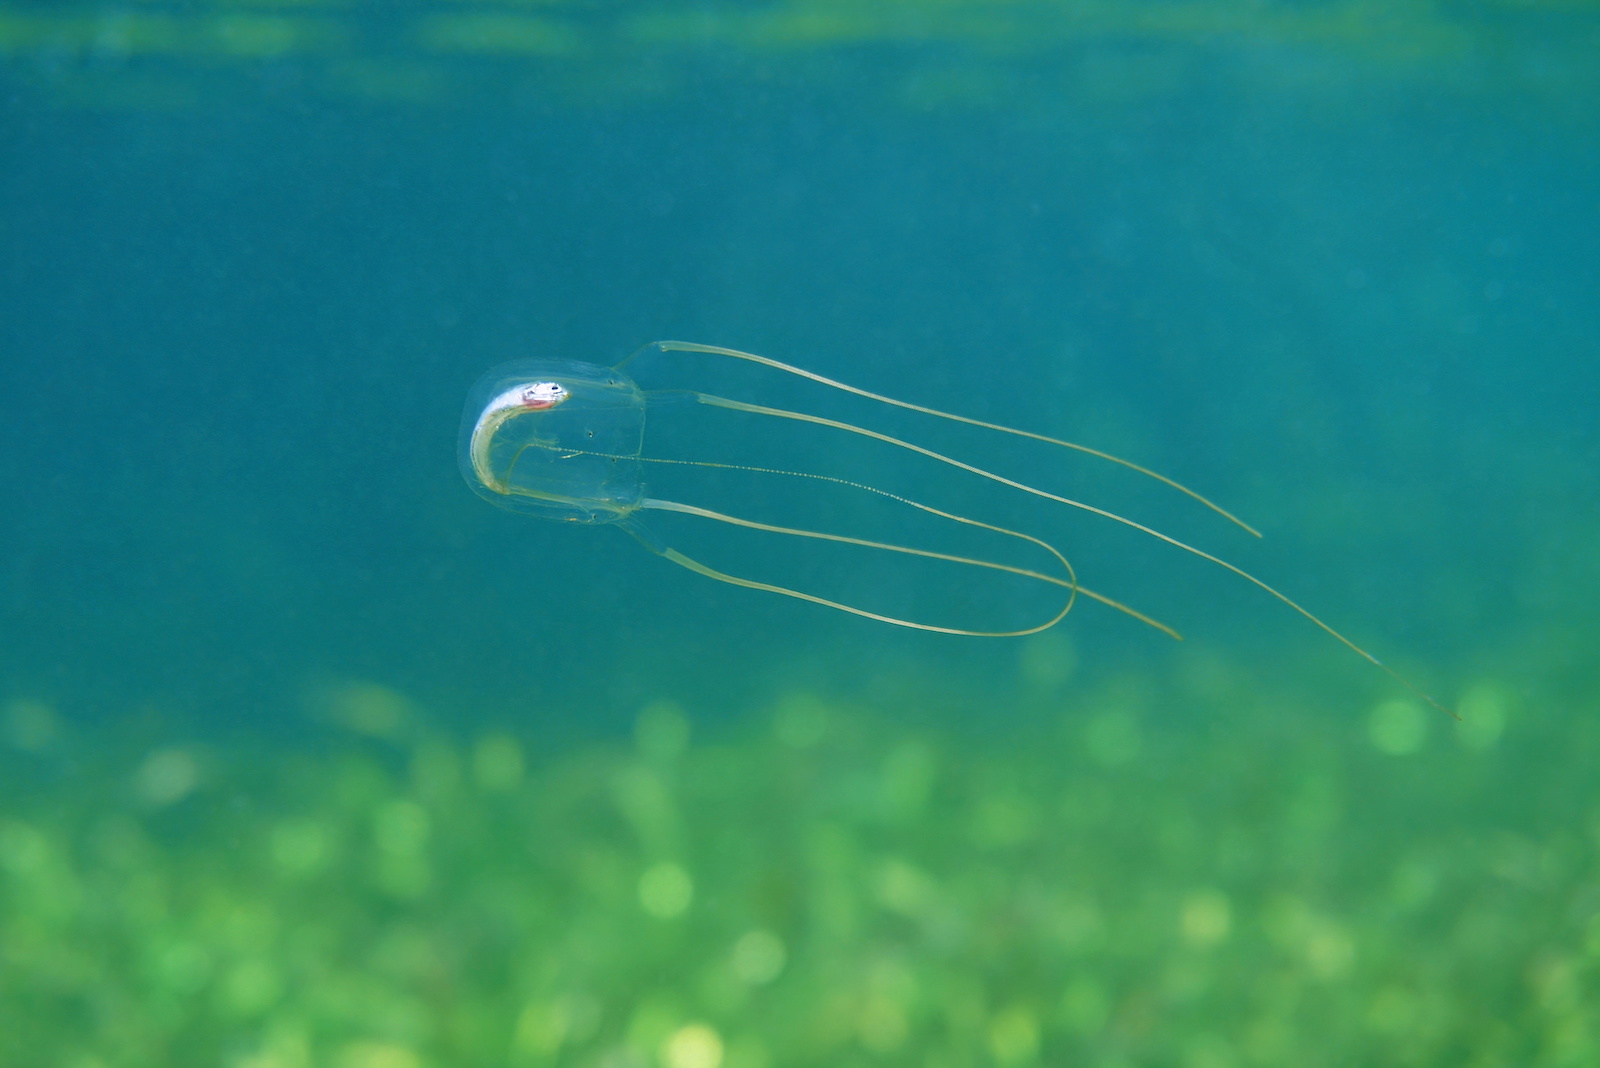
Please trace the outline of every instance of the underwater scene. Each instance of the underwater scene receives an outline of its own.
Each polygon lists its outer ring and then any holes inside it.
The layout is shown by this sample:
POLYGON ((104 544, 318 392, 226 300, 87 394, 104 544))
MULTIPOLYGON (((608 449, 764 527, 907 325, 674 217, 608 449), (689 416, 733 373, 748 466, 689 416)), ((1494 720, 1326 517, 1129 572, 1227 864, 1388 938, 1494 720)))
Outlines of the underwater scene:
POLYGON ((1584 1066, 1600 1060, 1600 4, 1585 0, 495 0, 0 0, 0 1066, 7 1068, 519 1068, 1584 1066))

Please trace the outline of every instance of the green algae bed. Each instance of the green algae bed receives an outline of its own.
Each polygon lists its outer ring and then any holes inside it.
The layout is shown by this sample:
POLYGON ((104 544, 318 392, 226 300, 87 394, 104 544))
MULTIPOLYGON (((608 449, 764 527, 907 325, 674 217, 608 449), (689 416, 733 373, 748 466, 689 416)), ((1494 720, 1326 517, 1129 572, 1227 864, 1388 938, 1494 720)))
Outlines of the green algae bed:
POLYGON ((545 753, 532 731, 434 731, 404 697, 373 683, 339 686, 324 703, 331 728, 302 744, 138 743, 70 734, 48 704, 18 698, 5 707, 0 844, 0 1061, 8 1065, 398 1068, 548 1064, 729 1068, 787 1065, 1575 1065, 1596 1063, 1600 918, 1594 730, 1541 717, 1502 686, 1480 681, 1464 693, 1461 724, 1393 697, 1348 720, 1279 714, 1271 702, 1212 713, 1197 697, 1142 701, 1115 687, 1062 698, 1053 714, 989 732, 909 726, 894 712, 795 693, 719 732, 669 701, 642 708, 633 738, 545 753))

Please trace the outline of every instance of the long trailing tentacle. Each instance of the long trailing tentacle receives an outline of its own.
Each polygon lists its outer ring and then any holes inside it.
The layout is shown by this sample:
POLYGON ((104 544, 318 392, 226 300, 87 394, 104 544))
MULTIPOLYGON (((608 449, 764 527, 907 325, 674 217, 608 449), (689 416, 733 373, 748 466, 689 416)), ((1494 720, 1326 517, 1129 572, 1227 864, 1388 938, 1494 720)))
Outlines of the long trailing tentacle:
MULTIPOLYGON (((805 592, 720 572, 664 544, 639 522, 624 516, 618 524, 653 553, 709 578, 747 588, 789 596, 881 622, 929 632, 978 637, 1020 637, 1047 630, 1066 616, 1081 593, 1181 641, 1182 637, 1175 629, 1107 596, 1080 586, 1070 562, 1057 548, 1037 537, 954 513, 867 484, 832 476, 773 468, 684 459, 639 457, 643 462, 743 471, 827 482, 871 493, 947 520, 1026 541, 1048 552, 1061 564, 1067 576, 1063 578, 1009 564, 832 533, 776 525, 730 515, 698 506, 652 498, 641 500, 639 508, 682 513, 770 533, 821 540, 993 570, 1051 584, 1069 590, 1065 605, 1046 622, 1026 628, 1006 631, 982 631, 929 624, 875 612, 805 592)), ((523 445, 516 457, 530 448, 543 448, 569 456, 618 457, 598 451, 567 449, 536 440, 523 445)))
MULTIPOLYGON (((1049 629, 1067 615, 1079 593, 1123 613, 1181 642, 1182 636, 1175 629, 1119 601, 1079 585, 1070 562, 1053 545, 1030 535, 946 511, 874 486, 834 476, 774 468, 687 459, 635 457, 643 462, 751 472, 826 482, 874 494, 944 519, 1024 540, 1043 548, 1061 563, 1067 575, 1065 579, 1008 564, 829 533, 762 523, 691 505, 647 498, 638 507, 689 514, 766 532, 825 540, 1005 572, 1069 589, 1068 601, 1049 622, 1025 629, 1010 631, 983 631, 935 626, 877 613, 810 594, 717 571, 665 545, 640 523, 623 518, 618 524, 652 552, 707 577, 740 586, 790 596, 882 622, 928 631, 978 637, 1018 637, 1049 629)), ((623 459, 610 453, 565 448, 537 439, 523 444, 513 456, 510 470, 531 447, 560 453, 565 457, 584 455, 601 458, 623 459)), ((546 496, 520 487, 514 492, 533 497, 546 496)), ((699 402, 705 398, 700 394, 687 394, 699 402)))
MULTIPOLYGON (((733 575, 714 569, 669 547, 640 538, 646 546, 672 562, 709 578, 741 587, 788 596, 880 622, 928 632, 974 637, 1020 637, 1044 631, 1059 623, 1071 610, 1079 590, 1067 559, 1041 539, 976 521, 956 519, 1035 543, 1055 555, 1069 573, 1065 580, 1011 565, 854 537, 764 523, 677 502, 648 498, 641 503, 643 508, 684 513, 758 531, 834 542, 1006 572, 1065 587, 1069 592, 1065 603, 1049 620, 1029 627, 1005 631, 985 631, 937 625, 884 614, 792 588, 733 575)), ((634 533, 632 524, 624 524, 624 528, 634 533)))
MULTIPOLYGON (((1129 527, 1224 568, 1274 597, 1425 702, 1457 720, 1459 716, 1411 681, 1282 592, 1234 564, 1127 517, 1093 505, 1046 491, 913 443, 851 423, 815 415, 724 398, 702 393, 701 402, 709 405, 834 428, 899 447, 1015 489, 1095 514, 1129 527)), ((1085 452, 1122 465, 1167 484, 1193 498, 1259 537, 1259 532, 1208 499, 1166 477, 1111 454, 1063 440, 918 405, 864 390, 770 358, 731 349, 688 342, 662 341, 649 346, 665 351, 694 352, 743 360, 788 373, 839 390, 904 409, 1085 452)))
MULTIPOLYGON (((821 481, 865 491, 945 519, 1026 540, 1043 548, 1062 562, 1070 577, 1066 579, 991 561, 978 560, 840 535, 776 526, 731 516, 699 507, 648 499, 643 502, 642 507, 683 512, 763 531, 810 537, 962 563, 1011 573, 1065 587, 1125 614, 1181 642, 1183 636, 1173 628, 1115 599, 1085 587, 1077 582, 1074 569, 1059 550, 1041 539, 1013 530, 945 511, 915 500, 863 483, 828 475, 757 466, 694 460, 644 457, 643 462, 742 471, 821 481)), ((664 546, 653 545, 646 541, 646 546, 661 555, 670 557, 664 546)), ((843 607, 832 602, 819 602, 835 607, 843 607)), ((808 600, 815 599, 805 595, 796 595, 808 600)), ((979 632, 949 631, 966 634, 979 632)), ((718 573, 718 578, 732 578, 718 573)), ((768 589, 758 583, 755 588, 768 589)), ((1036 633, 1031 630, 1015 634, 1036 633)))
POLYGON ((1208 498, 1171 478, 1127 459, 1080 443, 936 409, 876 393, 767 357, 729 348, 678 341, 658 341, 636 352, 617 365, 619 369, 650 347, 665 351, 688 352, 723 356, 753 363, 806 379, 828 387, 892 406, 1001 433, 1029 439, 1080 452, 1124 467, 1160 482, 1188 496, 1255 537, 1262 537, 1257 529, 1208 498))

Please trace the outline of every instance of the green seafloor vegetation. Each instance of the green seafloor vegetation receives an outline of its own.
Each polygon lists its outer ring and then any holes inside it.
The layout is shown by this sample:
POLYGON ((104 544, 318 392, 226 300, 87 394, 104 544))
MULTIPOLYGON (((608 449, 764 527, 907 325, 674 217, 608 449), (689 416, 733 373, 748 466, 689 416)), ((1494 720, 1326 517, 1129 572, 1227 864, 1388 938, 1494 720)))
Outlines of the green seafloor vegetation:
POLYGON ((0 819, 0 1061, 13 1066, 227 1065, 231 1068, 411 1068, 499 1064, 757 1068, 770 1065, 1586 1065, 1600 1057, 1600 873, 1595 864, 1600 810, 1584 807, 1600 734, 1578 716, 1545 719, 1493 680, 1466 690, 1459 724, 1409 699, 1381 699, 1362 722, 1298 718, 1222 678, 1158 697, 1127 680, 1056 693, 1057 711, 1030 728, 977 737, 803 692, 784 697, 721 737, 693 737, 687 709, 662 701, 641 710, 632 739, 550 751, 533 735, 493 730, 451 736, 395 690, 356 682, 329 691, 319 743, 289 747, 92 741, 40 701, 14 700, 5 709, 4 819, 0 819), (1151 714, 1177 701, 1206 725, 1153 728, 1151 714))

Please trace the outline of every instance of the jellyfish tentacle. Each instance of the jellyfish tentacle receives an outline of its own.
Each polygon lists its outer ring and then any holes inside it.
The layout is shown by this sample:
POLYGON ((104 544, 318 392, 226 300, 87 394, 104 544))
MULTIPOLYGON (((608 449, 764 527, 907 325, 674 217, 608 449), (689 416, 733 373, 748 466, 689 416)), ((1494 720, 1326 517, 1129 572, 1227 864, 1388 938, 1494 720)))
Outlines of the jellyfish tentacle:
MULTIPOLYGON (((880 496, 945 519, 1032 541, 1050 551, 1072 570, 1062 554, 1048 543, 1019 532, 948 512, 904 496, 867 484, 835 476, 776 468, 721 462, 673 458, 641 457, 643 462, 666 465, 681 465, 775 475, 825 482, 856 489, 880 496)), ((992 562, 961 558, 958 562, 1000 570, 1075 589, 1077 593, 1131 617, 1179 641, 1184 639, 1176 629, 1120 601, 1076 583, 1074 574, 1072 582, 1041 573, 992 562)), ((741 520, 700 509, 694 513, 744 526, 792 534, 808 534, 830 540, 869 544, 848 537, 764 526, 753 521, 741 520)), ((908 548, 911 554, 939 557, 941 555, 908 548)), ((689 511, 691 506, 673 505, 666 510, 689 511)), ((640 507, 652 507, 647 498, 640 507)), ((885 547, 878 543, 869 543, 876 547, 885 547)))
POLYGON ((701 394, 702 403, 748 413, 788 419, 837 429, 887 443, 1015 489, 1079 509, 1122 524, 1221 567, 1254 585, 1290 608, 1363 659, 1380 669, 1409 691, 1440 711, 1459 719, 1455 713, 1396 671, 1281 591, 1234 564, 1192 545, 1117 513, 1029 485, 914 443, 850 423, 811 414, 701 394))
MULTIPOLYGON (((689 352, 722 356, 754 363, 867 399, 923 414, 1036 441, 1080 452, 1124 467, 1162 483, 1189 497, 1255 537, 1262 537, 1257 529, 1220 505, 1178 481, 1137 463, 1111 453, 1072 441, 932 408, 869 391, 771 358, 728 348, 681 341, 660 341, 644 347, 664 351, 689 352)), ((642 348, 618 365, 619 369, 638 355, 642 348)))
MULTIPOLYGON (((1051 544, 1027 534, 943 510, 875 486, 835 476, 759 466, 677 458, 639 457, 642 462, 769 474, 825 482, 871 493, 944 519, 1031 542, 1057 557, 1069 575, 1064 579, 1012 565, 834 534, 772 525, 723 514, 697 506, 646 498, 637 507, 686 513, 752 529, 842 543, 936 559, 1010 573, 1070 589, 1068 605, 1048 624, 1023 631, 985 632, 931 626, 876 614, 812 595, 720 573, 670 548, 648 527, 625 515, 617 522, 653 553, 709 577, 758 590, 781 593, 893 624, 937 632, 977 636, 1023 636, 1047 629, 1066 615, 1077 595, 1085 596, 1182 642, 1183 636, 1176 629, 1124 603, 1079 584, 1069 560, 1051 544)), ((536 440, 523 445, 516 456, 530 448, 543 448, 575 455, 615 458, 612 454, 589 450, 557 450, 553 444, 536 440)))
POLYGON ((661 543, 653 534, 642 536, 642 525, 631 519, 620 524, 653 552, 696 573, 731 585, 788 596, 880 622, 922 631, 972 637, 1018 637, 1038 633, 1057 625, 1070 611, 1080 590, 1068 560, 1049 544, 1032 536, 960 517, 952 518, 1032 542, 1054 555, 1067 570, 1069 578, 1065 580, 1012 565, 849 536, 764 523, 683 503, 646 497, 640 508, 678 512, 764 532, 822 540, 1012 573, 1068 588, 1067 602, 1047 621, 1027 628, 1004 631, 984 631, 936 625, 883 614, 788 587, 732 575, 713 568, 661 543))

